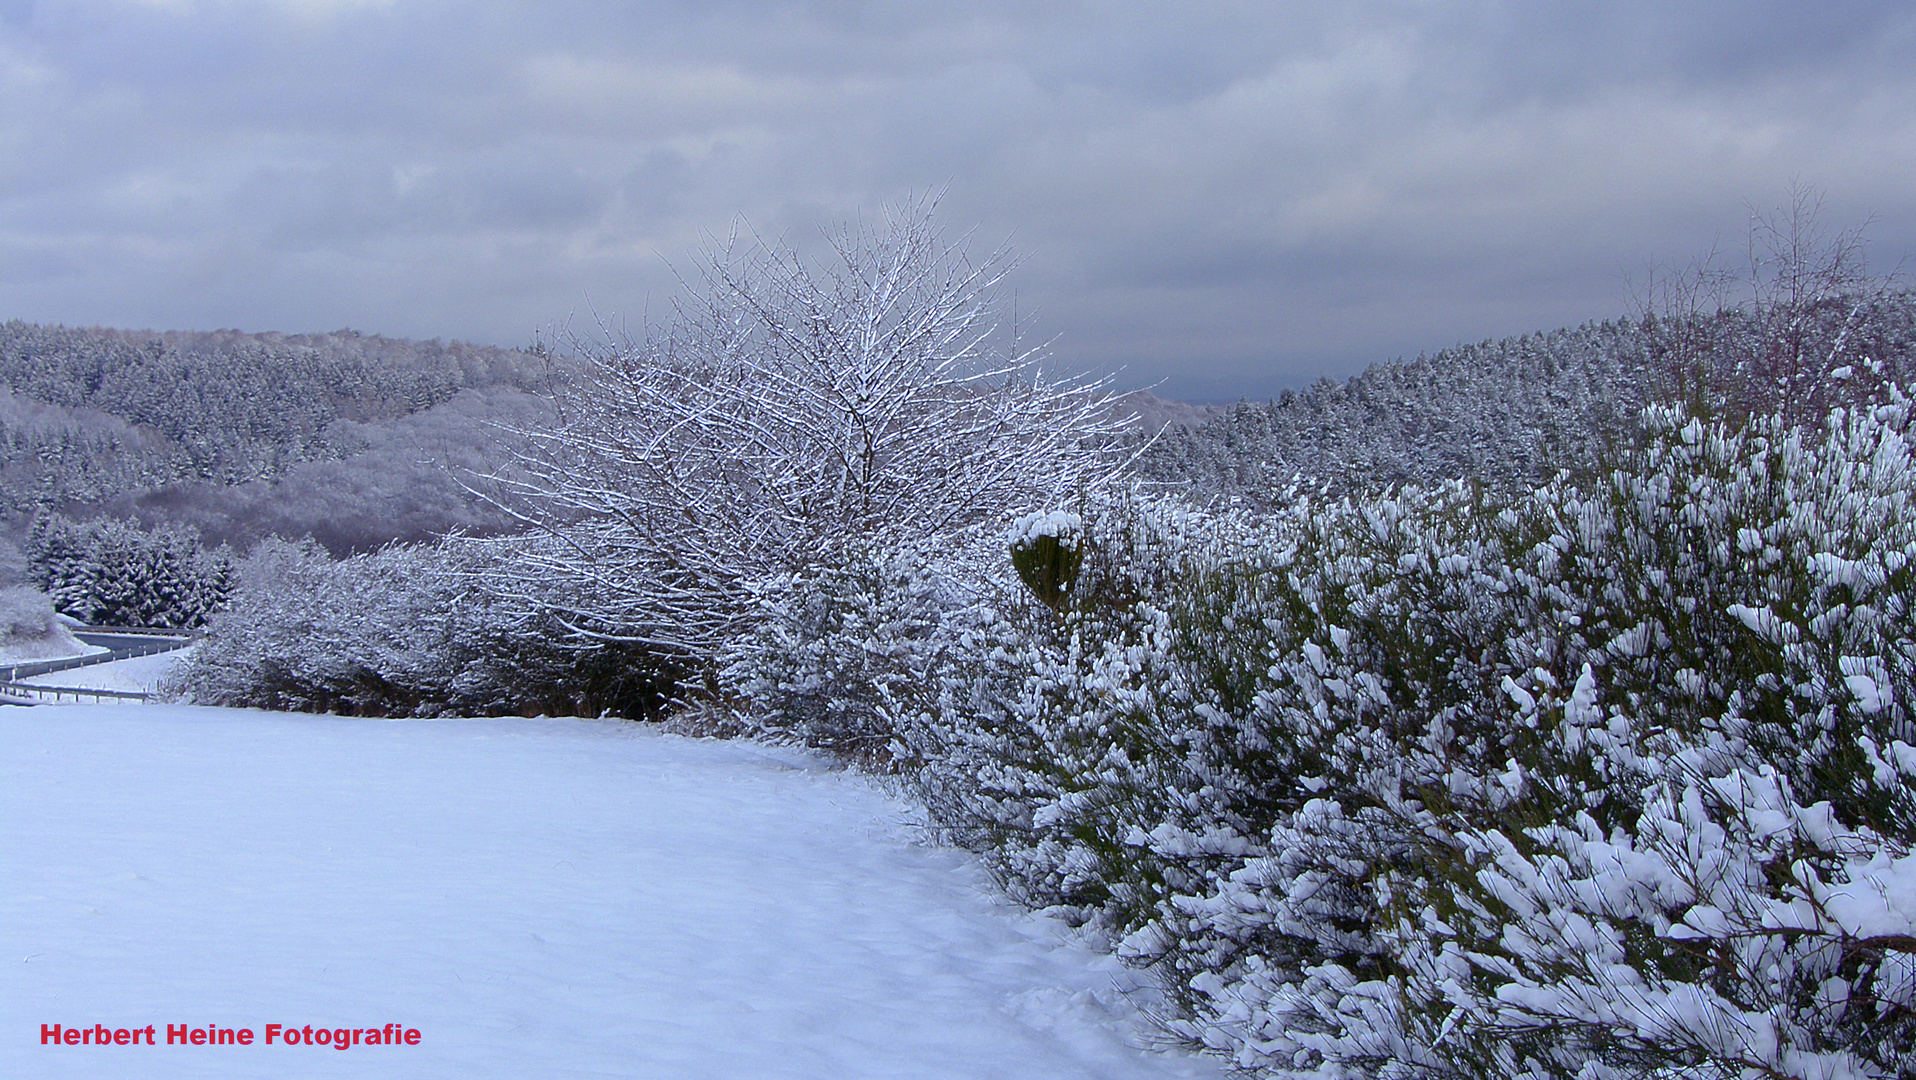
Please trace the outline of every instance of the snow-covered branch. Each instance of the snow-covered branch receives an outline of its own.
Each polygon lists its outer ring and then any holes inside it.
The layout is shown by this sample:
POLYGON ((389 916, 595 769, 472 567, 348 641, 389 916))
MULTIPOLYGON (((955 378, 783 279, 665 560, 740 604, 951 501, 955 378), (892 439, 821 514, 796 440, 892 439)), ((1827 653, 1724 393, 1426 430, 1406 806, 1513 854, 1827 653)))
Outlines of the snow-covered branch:
POLYGON ((641 339, 572 340, 582 364, 563 389, 561 425, 522 433, 532 448, 513 471, 491 479, 529 515, 569 543, 529 557, 520 591, 535 604, 549 572, 583 575, 599 605, 578 615, 598 633, 663 641, 697 652, 707 652, 748 618, 750 584, 772 575, 836 566, 902 530, 933 535, 1080 497, 1110 480, 1118 464, 1111 449, 1122 430, 1099 383, 1047 375, 1040 348, 1029 348, 1000 319, 997 290, 1014 261, 1004 248, 977 260, 941 238, 928 199, 888 213, 881 225, 849 227, 828 235, 835 261, 817 267, 793 249, 743 232, 709 243, 670 323, 647 327, 641 339))

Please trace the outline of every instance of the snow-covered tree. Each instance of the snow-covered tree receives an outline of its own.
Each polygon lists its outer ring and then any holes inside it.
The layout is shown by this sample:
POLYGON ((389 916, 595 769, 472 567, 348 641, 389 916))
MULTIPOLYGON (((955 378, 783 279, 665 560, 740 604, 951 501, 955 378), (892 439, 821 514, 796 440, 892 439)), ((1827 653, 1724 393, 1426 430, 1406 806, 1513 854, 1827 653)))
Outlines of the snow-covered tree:
POLYGON ((1639 289, 1638 305, 1654 391, 1661 402, 1681 405, 1695 415, 1721 415, 1736 420, 1775 415, 1791 425, 1814 425, 1834 407, 1868 402, 1890 384, 1907 385, 1916 374, 1916 304, 1895 277, 1870 273, 1863 227, 1833 232, 1822 223, 1822 197, 1810 188, 1794 186, 1784 206, 1768 212, 1751 211, 1745 258, 1735 266, 1713 251, 1680 271, 1651 276, 1639 289))
POLYGON ((996 519, 1012 508, 1054 505, 1100 485, 1114 469, 1110 446, 1119 430, 1096 383, 1049 377, 1040 356, 1000 322, 999 286, 1013 261, 1002 248, 974 262, 964 244, 944 241, 926 200, 887 214, 882 223, 828 233, 833 262, 817 266, 792 248, 738 233, 703 250, 697 280, 667 325, 648 327, 642 340, 577 342, 585 372, 561 388, 562 422, 550 430, 525 433, 538 449, 498 485, 565 545, 527 554, 522 591, 534 606, 553 575, 588 580, 591 603, 567 614, 579 632, 648 641, 663 649, 704 655, 752 620, 756 584, 777 576, 844 566, 897 531, 934 536, 996 519))
POLYGON ((234 586, 233 555, 225 546, 208 551, 202 544, 198 532, 189 526, 167 525, 148 531, 132 521, 101 520, 78 523, 58 514, 44 514, 35 520, 27 538, 26 553, 29 573, 62 613, 93 623, 125 626, 196 627, 227 603, 234 586))

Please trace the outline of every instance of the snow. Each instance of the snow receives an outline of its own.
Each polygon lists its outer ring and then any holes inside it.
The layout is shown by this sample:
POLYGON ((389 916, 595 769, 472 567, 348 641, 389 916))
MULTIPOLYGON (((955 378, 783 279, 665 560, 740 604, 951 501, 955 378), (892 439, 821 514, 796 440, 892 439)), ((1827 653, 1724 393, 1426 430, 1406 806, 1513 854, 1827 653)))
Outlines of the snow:
POLYGON ((54 632, 42 637, 24 638, 8 638, 0 643, 0 665, 22 664, 39 661, 64 659, 110 652, 106 647, 88 644, 73 637, 70 631, 63 624, 54 632))
POLYGON ((10 1019, 0 1045, 0 1075, 46 1077, 409 1076, 672 1077, 1222 1077, 1214 1061, 1141 1048, 1153 1038, 1121 991, 1130 973, 1070 943, 1056 924, 1014 911, 963 854, 922 842, 909 806, 798 751, 666 736, 627 722, 568 720, 368 720, 153 705, 18 708, 0 713, 0 1008, 10 1019), (269 1024, 372 1028, 392 1021, 422 1032, 418 1046, 165 1046, 167 1024, 263 1029, 269 1024), (39 1025, 156 1027, 160 1046, 41 1046, 39 1025))
POLYGON ((190 656, 195 646, 189 646, 183 649, 85 666, 21 679, 19 682, 47 686, 75 687, 126 692, 153 692, 162 679, 190 656))
POLYGON ((1892 688, 1890 684, 1878 682, 1868 674, 1851 674, 1844 676, 1846 687, 1856 699, 1860 710, 1865 713, 1872 714, 1883 711, 1891 697, 1892 688))
POLYGON ((1055 537, 1062 540, 1081 536, 1084 531, 1084 519, 1077 514, 1059 510, 1030 513, 1019 518, 1013 523, 1006 535, 1006 542, 1013 546, 1028 544, 1045 537, 1055 537))

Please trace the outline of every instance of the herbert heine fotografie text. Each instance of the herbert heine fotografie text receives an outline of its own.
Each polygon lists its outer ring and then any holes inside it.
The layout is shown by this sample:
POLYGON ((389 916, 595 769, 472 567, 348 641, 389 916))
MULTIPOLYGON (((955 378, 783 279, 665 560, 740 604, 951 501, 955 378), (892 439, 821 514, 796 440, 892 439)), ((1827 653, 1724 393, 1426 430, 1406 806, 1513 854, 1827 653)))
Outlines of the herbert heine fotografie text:
POLYGON ((267 1024, 262 1035, 252 1029, 211 1026, 165 1025, 164 1043, 157 1042, 158 1030, 154 1024, 138 1028, 109 1028, 97 1024, 90 1027, 64 1027, 58 1024, 41 1024, 42 1045, 146 1045, 272 1045, 326 1046, 341 1050, 364 1046, 418 1045, 421 1039, 421 1031, 391 1023, 375 1028, 337 1028, 267 1024))

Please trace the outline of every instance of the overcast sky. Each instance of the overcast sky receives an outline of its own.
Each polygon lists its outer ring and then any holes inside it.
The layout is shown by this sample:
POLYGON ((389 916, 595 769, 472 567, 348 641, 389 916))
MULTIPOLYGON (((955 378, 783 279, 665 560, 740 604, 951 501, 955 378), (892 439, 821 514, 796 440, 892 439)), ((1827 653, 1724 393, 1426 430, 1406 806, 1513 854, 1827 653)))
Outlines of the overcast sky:
POLYGON ((1794 181, 1823 191, 1830 226, 1870 226, 1873 265, 1887 271, 1916 248, 1916 9, 1907 2, 1000 3, 414 2, 407 0, 0 0, 0 318, 145 328, 338 329, 525 345, 537 327, 588 309, 635 320, 676 288, 665 264, 741 215, 760 231, 812 246, 818 227, 932 188, 948 188, 940 220, 992 243, 1009 237, 1027 260, 1015 276, 1021 313, 1035 311, 1060 363, 1195 401, 1257 397, 1397 356, 1623 313, 1627 275, 1719 245, 1741 249, 1749 207, 1775 207, 1794 181))

